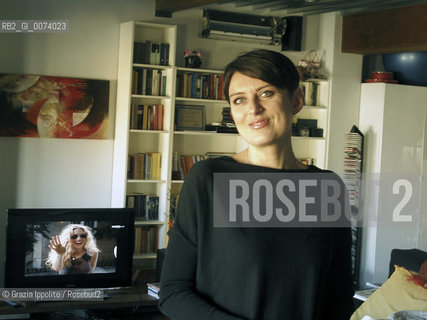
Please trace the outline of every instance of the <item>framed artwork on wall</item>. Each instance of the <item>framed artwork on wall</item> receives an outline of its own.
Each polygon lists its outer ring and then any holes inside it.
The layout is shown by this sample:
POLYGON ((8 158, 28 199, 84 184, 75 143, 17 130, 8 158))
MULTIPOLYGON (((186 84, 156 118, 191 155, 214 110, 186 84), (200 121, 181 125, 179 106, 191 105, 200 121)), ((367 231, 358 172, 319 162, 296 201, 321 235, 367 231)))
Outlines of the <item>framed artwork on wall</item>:
POLYGON ((98 80, 37 75, 0 74, 0 136, 60 138, 87 139, 108 139, 109 84, 109 80, 98 80))

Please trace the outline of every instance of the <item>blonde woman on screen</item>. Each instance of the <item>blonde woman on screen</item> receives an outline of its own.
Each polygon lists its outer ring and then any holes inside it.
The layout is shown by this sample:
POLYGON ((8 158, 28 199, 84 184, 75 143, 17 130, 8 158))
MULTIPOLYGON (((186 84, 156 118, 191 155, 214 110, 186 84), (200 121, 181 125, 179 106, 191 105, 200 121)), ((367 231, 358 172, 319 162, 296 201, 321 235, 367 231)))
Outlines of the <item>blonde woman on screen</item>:
POLYGON ((65 226, 59 235, 53 236, 49 244, 50 251, 46 263, 49 267, 56 271, 61 275, 72 274, 86 274, 93 273, 97 262, 99 250, 95 243, 93 233, 89 227, 79 224, 70 224, 65 226))

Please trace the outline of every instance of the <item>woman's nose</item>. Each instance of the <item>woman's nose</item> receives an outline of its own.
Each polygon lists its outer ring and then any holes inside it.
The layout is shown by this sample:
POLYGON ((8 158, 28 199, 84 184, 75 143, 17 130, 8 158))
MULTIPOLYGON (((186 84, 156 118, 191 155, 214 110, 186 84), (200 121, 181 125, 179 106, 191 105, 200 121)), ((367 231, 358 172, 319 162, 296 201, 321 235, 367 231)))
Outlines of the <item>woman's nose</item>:
POLYGON ((249 113, 252 114, 256 114, 260 113, 263 109, 263 108, 258 98, 259 97, 253 97, 249 102, 249 113))

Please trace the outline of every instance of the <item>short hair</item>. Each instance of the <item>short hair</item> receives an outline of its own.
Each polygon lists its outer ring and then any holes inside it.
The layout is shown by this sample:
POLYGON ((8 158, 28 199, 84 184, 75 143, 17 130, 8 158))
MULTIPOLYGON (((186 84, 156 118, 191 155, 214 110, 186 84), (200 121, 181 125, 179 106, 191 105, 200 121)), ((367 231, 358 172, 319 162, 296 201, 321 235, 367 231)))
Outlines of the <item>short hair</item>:
POLYGON ((229 95, 229 88, 231 79, 235 72, 239 72, 249 77, 259 79, 271 84, 281 89, 286 89, 290 92, 292 92, 298 88, 300 79, 298 71, 292 61, 284 55, 278 52, 264 49, 258 49, 243 53, 242 53, 225 67, 224 74, 224 94, 228 102, 230 102, 229 95))

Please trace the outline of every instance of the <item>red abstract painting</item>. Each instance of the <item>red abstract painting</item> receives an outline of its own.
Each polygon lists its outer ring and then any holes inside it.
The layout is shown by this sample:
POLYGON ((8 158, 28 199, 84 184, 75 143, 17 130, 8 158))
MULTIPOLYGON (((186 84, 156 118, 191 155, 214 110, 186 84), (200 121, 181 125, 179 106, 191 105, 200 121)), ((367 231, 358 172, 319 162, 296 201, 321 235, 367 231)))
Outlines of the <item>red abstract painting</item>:
POLYGON ((104 139, 108 138, 109 80, 94 80, 48 76, 28 75, 0 74, 0 136, 29 137, 104 139))

